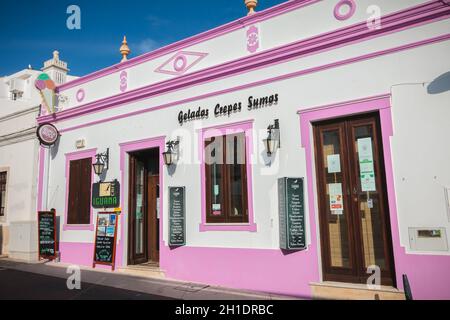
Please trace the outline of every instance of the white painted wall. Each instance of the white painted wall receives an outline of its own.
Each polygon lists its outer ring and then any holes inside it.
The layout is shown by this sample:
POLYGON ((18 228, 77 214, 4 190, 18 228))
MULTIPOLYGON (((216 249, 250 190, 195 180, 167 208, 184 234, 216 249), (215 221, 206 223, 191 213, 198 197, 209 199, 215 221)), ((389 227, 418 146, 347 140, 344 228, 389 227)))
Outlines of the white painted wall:
POLYGON ((3 92, 0 98, 0 171, 7 171, 7 184, 6 213, 4 217, 0 217, 0 242, 2 246, 1 250, 2 254, 9 254, 10 257, 31 260, 33 255, 37 250, 37 237, 30 238, 35 226, 32 221, 36 219, 37 179, 38 167, 38 143, 35 132, 36 128, 36 118, 39 113, 40 95, 34 88, 34 83, 40 72, 35 70, 26 69, 9 76, 5 77, 0 80, 3 84, 3 92), (10 84, 13 79, 23 79, 23 95, 21 99, 14 101, 10 100, 10 84))
MULTIPOLYGON (((409 138, 398 124, 408 126, 410 114, 407 101, 399 100, 404 95, 395 90, 399 84, 429 82, 450 69, 450 42, 446 41, 416 48, 269 84, 148 113, 63 133, 58 150, 50 165, 50 194, 48 208, 54 207, 63 215, 65 202, 64 153, 75 151, 75 141, 82 137, 86 139, 87 149, 97 147, 100 152, 110 147, 110 167, 106 179, 120 178, 119 163, 119 143, 164 135, 169 136, 180 135, 177 117, 180 110, 195 109, 199 106, 212 108, 218 103, 245 102, 249 95, 262 96, 278 93, 280 97, 279 105, 257 111, 244 110, 239 114, 217 119, 212 116, 201 123, 188 123, 181 127, 192 134, 198 128, 250 119, 254 119, 254 128, 265 133, 266 127, 276 118, 280 119, 282 143, 278 161, 273 164, 274 173, 268 176, 261 174, 265 164, 258 163, 253 168, 253 201, 258 232, 199 232, 200 214, 200 166, 196 164, 179 164, 174 175, 170 176, 164 171, 165 222, 164 239, 167 240, 167 187, 185 185, 187 192, 187 246, 260 248, 278 248, 278 220, 276 186, 277 178, 285 176, 306 177, 305 155, 300 146, 300 134, 298 110, 387 93, 393 94, 394 134, 399 133, 393 140, 394 166, 399 167, 404 160, 397 160, 398 155, 404 153, 403 145, 410 143, 409 138)), ((328 52, 200 86, 129 104, 113 109, 62 122, 57 125, 62 129, 100 119, 105 117, 159 105, 198 94, 210 92, 317 66, 375 51, 386 49, 447 33, 449 21, 443 21, 328 52)), ((418 190, 412 185, 403 191, 401 187, 397 198, 402 244, 408 248, 407 234, 409 227, 427 226, 431 224, 450 228, 442 219, 442 211, 432 209, 444 205, 443 199, 436 196, 434 188, 425 188, 418 190), (410 197, 414 197, 419 191, 424 203, 434 203, 428 214, 435 216, 435 220, 421 221, 424 207, 416 208, 406 205, 410 197)), ((74 242, 93 242, 93 232, 68 231, 61 234, 61 241, 74 242)), ((422 125, 417 127, 418 135, 428 130, 424 136, 428 140, 440 133, 434 126, 422 125)), ((437 109, 427 108, 433 118, 450 119, 449 110, 441 107, 437 109)), ((448 183, 448 168, 444 168, 446 160, 435 164, 442 184, 448 183)), ((428 144, 427 154, 442 158, 449 157, 440 147, 428 144)), ((430 100, 432 105, 439 105, 448 100, 448 96, 438 98, 427 96, 424 101, 430 100)), ((263 152, 262 140, 264 136, 254 137, 258 155, 263 152)), ((428 165, 414 162, 426 176, 431 176, 428 165)), ((416 109, 411 122, 420 121, 422 109, 416 109)), ((185 137, 180 148, 186 151, 191 144, 185 137)), ((400 184, 400 175, 395 174, 396 185, 400 184)), ((91 90, 102 90, 101 86, 93 85, 91 90)), ((127 212, 127 203, 121 206, 127 212)), ((440 255, 449 252, 435 252, 440 255)))
MULTIPOLYGON (((23 237, 28 237, 32 234, 34 225, 31 221, 36 220, 37 179, 38 169, 38 152, 39 144, 35 136, 35 130, 32 126, 29 130, 13 139, 9 139, 5 145, 5 141, 0 141, 0 172, 1 171, 7 170, 7 188, 6 213, 4 217, 0 217, 0 226, 3 230, 2 243, 4 244, 3 253, 9 253, 10 257, 28 260, 31 258, 28 254, 30 252, 35 252, 37 247, 37 238, 25 242, 23 237), (20 224, 20 229, 15 228, 16 224, 20 224)), ((27 115, 8 121, 10 124, 19 121, 29 116, 27 115)), ((37 117, 37 108, 32 114, 37 117)))
POLYGON ((447 67, 447 76, 430 83, 429 79, 424 83, 406 84, 393 87, 393 110, 394 134, 392 138, 392 145, 397 203, 401 231, 401 240, 405 247, 409 248, 408 228, 425 228, 434 229, 445 228, 448 239, 450 232, 450 219, 445 191, 446 188, 450 188, 450 149, 449 145, 450 135, 450 78, 447 67))
MULTIPOLYGON (((8 170, 6 212, 5 217, 0 217, 0 248, 0 253, 8 253, 11 258, 27 260, 37 260, 37 227, 36 223, 37 211, 37 199, 38 159, 39 143, 36 136, 37 118, 42 100, 40 93, 35 87, 35 80, 42 72, 36 70, 26 69, 0 79, 0 171, 8 170), (10 99, 11 82, 15 79, 23 80, 23 94, 22 98, 14 101, 10 99)), ((73 80, 74 77, 67 77, 73 80)))

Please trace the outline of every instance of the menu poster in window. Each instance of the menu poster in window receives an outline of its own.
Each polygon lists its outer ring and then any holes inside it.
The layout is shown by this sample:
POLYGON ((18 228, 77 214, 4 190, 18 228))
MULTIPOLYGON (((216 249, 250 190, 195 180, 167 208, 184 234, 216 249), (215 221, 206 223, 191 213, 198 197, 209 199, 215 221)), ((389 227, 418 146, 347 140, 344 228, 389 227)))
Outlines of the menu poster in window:
POLYGON ((280 248, 286 250, 302 250, 306 248, 305 216, 304 203, 304 182, 303 178, 279 178, 278 183, 279 211, 280 239, 280 248))
POLYGON ((56 211, 51 211, 49 212, 38 212, 38 231, 39 259, 48 259, 52 260, 56 258, 57 247, 56 232, 56 211))
POLYGON ((364 192, 376 191, 376 183, 375 176, 373 154, 371 137, 368 138, 362 138, 357 140, 358 148, 358 156, 359 158, 360 172, 361 190, 364 192))
POLYGON ((186 243, 185 224, 185 187, 170 187, 169 190, 169 246, 184 246, 186 243))
POLYGON ((115 265, 115 254, 117 233, 117 229, 118 213, 98 213, 97 217, 97 221, 95 237, 94 256, 93 268, 96 264, 105 265, 110 265, 114 271, 115 265))
POLYGON ((331 214, 339 215, 343 215, 344 205, 343 201, 342 184, 340 183, 331 183, 333 184, 328 184, 329 193, 330 205, 331 214))
POLYGON ((340 155, 338 154, 331 154, 333 155, 328 155, 327 158, 328 173, 339 173, 341 172, 340 155))

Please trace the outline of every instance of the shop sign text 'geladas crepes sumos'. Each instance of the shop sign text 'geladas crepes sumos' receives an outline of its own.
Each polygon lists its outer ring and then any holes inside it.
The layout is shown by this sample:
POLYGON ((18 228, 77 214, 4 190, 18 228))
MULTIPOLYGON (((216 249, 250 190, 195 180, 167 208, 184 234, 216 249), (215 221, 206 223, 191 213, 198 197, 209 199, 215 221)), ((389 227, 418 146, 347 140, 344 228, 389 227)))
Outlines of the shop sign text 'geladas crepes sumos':
MULTIPOLYGON (((214 114, 215 117, 231 116, 231 115, 242 112, 244 103, 242 102, 234 102, 236 103, 226 104, 217 103, 211 112, 209 108, 198 107, 197 109, 189 109, 186 111, 180 111, 178 115, 178 121, 180 125, 190 121, 200 120, 209 118, 210 114, 214 114)), ((246 109, 249 111, 259 110, 260 109, 273 106, 278 104, 279 100, 279 94, 272 94, 272 95, 263 97, 255 98, 254 96, 250 96, 247 100, 246 109)))

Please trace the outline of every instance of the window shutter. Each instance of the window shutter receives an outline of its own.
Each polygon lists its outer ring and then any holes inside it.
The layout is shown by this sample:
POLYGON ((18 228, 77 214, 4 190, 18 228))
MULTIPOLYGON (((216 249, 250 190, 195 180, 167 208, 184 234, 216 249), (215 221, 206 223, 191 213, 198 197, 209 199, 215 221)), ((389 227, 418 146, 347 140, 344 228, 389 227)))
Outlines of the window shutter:
POLYGON ((91 175, 92 165, 91 167, 92 160, 89 158, 81 160, 81 168, 80 191, 80 197, 79 218, 80 224, 89 224, 90 222, 91 193, 91 175))
POLYGON ((68 210, 68 224, 90 224, 91 190, 91 173, 92 167, 91 165, 92 161, 90 157, 85 159, 70 161, 69 187, 68 210))

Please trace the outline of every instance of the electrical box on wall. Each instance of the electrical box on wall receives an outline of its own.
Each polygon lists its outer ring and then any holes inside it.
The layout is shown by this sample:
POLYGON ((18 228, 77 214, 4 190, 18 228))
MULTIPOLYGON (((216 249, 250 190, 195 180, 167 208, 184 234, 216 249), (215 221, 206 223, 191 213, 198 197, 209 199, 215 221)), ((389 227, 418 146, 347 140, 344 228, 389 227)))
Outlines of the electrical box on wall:
POLYGON ((85 139, 78 139, 75 144, 77 149, 81 149, 85 147, 85 139))
POLYGON ((411 250, 416 251, 427 251, 431 252, 436 251, 449 251, 447 237, 445 228, 409 228, 409 232, 410 246, 411 250))

